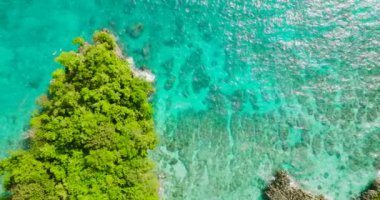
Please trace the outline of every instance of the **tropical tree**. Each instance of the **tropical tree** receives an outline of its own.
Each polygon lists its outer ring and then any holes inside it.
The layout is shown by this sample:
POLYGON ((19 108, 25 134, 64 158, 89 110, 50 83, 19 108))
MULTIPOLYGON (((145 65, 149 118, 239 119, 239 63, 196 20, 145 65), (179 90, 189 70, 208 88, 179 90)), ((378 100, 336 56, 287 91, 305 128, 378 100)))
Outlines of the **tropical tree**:
POLYGON ((98 31, 93 36, 94 44, 89 44, 81 38, 74 39, 74 43, 79 45, 79 51, 63 52, 55 60, 65 67, 55 71, 47 94, 39 99, 40 110, 31 120, 30 133, 30 146, 24 150, 12 153, 10 157, 0 162, 0 170, 4 177, 4 186, 12 195, 8 198, 13 200, 24 199, 80 199, 84 200, 105 199, 141 199, 145 200, 158 199, 158 182, 156 176, 152 171, 154 166, 147 156, 149 150, 154 148, 157 142, 153 127, 152 112, 152 107, 148 101, 148 97, 153 91, 152 85, 146 81, 134 76, 127 61, 117 53, 118 46, 114 37, 108 31, 98 31))

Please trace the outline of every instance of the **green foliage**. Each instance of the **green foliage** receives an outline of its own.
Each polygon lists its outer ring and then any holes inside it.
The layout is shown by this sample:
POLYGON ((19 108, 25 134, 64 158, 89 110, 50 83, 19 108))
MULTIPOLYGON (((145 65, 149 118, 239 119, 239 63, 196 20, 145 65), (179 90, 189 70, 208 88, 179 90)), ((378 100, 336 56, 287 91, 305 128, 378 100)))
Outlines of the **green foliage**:
POLYGON ((93 39, 95 43, 91 45, 80 38, 75 39, 74 43, 79 44, 81 49, 77 52, 64 52, 55 59, 65 67, 54 72, 48 95, 40 98, 38 102, 42 108, 31 120, 31 129, 33 133, 30 149, 13 153, 9 158, 0 162, 0 171, 4 176, 5 188, 12 193, 11 199, 92 199, 158 199, 158 180, 152 171, 153 165, 147 157, 147 151, 155 147, 157 140, 153 129, 152 108, 148 101, 148 97, 154 91, 150 83, 133 76, 127 62, 116 54, 116 42, 113 36, 105 31, 95 33, 93 39))
POLYGON ((81 46, 85 45, 85 40, 83 38, 79 37, 75 38, 74 37, 73 44, 79 44, 81 46))

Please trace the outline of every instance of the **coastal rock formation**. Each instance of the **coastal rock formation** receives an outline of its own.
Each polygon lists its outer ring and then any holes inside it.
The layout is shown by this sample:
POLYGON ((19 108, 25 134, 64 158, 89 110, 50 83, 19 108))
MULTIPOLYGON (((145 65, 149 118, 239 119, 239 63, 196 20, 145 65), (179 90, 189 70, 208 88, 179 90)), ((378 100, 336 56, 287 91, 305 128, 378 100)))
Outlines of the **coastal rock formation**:
POLYGON ((287 173, 283 171, 280 171, 276 173, 275 178, 268 186, 264 191, 265 197, 268 200, 326 200, 324 197, 320 196, 315 196, 300 189, 294 184, 293 183, 287 173))
MULTIPOLYGON (((123 52, 119 46, 116 46, 115 49, 116 54, 121 58, 127 61, 132 71, 133 76, 141 78, 151 83, 155 81, 155 77, 153 73, 150 70, 146 69, 138 69, 136 66, 132 57, 128 57, 124 56, 123 52)), ((116 41, 117 41, 117 39, 111 32, 106 29, 104 29, 102 30, 106 32, 116 41)))
POLYGON ((377 179, 371 184, 367 191, 363 192, 359 198, 356 199, 359 200, 380 200, 380 179, 377 179))
POLYGON ((126 59, 130 66, 133 74, 136 78, 137 77, 141 78, 149 82, 154 82, 155 78, 155 77, 151 71, 147 69, 140 69, 136 68, 133 58, 130 57, 126 58, 126 59))

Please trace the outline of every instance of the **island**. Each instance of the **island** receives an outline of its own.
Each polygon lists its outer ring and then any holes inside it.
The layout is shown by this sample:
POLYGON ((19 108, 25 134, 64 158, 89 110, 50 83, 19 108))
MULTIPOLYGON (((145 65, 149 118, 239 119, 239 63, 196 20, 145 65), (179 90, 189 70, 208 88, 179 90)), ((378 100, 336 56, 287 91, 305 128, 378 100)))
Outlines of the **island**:
POLYGON ((47 94, 38 99, 39 109, 31 119, 29 132, 26 144, 24 149, 14 152, 6 159, 0 162, 0 172, 4 177, 4 186, 10 195, 4 199, 31 199, 35 200, 44 199, 77 199, 81 200, 110 199, 152 200, 158 198, 159 185, 153 162, 148 158, 148 150, 154 149, 158 142, 152 118, 153 111, 148 99, 154 90, 152 84, 134 73, 131 64, 121 54, 115 38, 108 30, 95 32, 92 45, 81 38, 76 38, 73 42, 79 46, 78 51, 63 52, 56 59, 63 67, 54 72, 47 94))

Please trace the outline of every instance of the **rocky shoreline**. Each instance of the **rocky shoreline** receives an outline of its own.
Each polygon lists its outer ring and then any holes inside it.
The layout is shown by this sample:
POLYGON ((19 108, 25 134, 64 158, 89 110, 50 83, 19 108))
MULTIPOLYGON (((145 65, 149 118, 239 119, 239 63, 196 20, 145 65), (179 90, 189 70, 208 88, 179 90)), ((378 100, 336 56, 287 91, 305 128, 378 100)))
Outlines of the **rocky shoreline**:
POLYGON ((373 182, 366 191, 363 192, 360 196, 360 197, 355 200, 380 200, 380 178, 376 179, 378 180, 373 181, 373 182))
MULTIPOLYGON (((295 181, 284 171, 278 171, 275 175, 274 179, 272 180, 264 191, 264 199, 269 200, 326 200, 328 199, 321 195, 316 196, 299 188, 295 181)), ((357 197, 352 200, 380 200, 380 178, 378 178, 369 185, 370 186, 357 197)))
POLYGON ((296 183, 291 179, 285 171, 280 171, 275 174, 275 178, 274 179, 267 187, 264 191, 264 195, 266 200, 325 200, 327 199, 322 196, 315 196, 299 188, 298 187, 296 183))
MULTIPOLYGON (((132 57, 128 57, 124 56, 124 54, 118 44, 117 47, 115 49, 117 55, 128 62, 134 76, 137 77, 141 78, 151 83, 155 81, 155 76, 150 70, 146 69, 138 69, 136 66, 134 61, 132 57)), ((111 34, 114 38, 116 42, 118 42, 118 38, 109 31, 106 29, 103 30, 111 34)))
POLYGON ((140 69, 136 68, 134 61, 132 57, 129 57, 125 58, 129 64, 131 68, 133 75, 140 78, 144 79, 149 82, 153 82, 155 81, 155 77, 153 73, 150 70, 146 69, 140 69))

